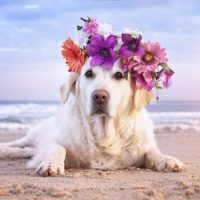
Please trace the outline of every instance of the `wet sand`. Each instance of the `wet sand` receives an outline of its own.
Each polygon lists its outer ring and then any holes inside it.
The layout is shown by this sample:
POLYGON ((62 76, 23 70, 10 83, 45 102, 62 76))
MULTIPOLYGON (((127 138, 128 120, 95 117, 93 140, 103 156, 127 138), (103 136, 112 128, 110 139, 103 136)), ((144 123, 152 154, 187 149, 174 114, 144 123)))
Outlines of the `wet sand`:
MULTIPOLYGON (((156 135, 158 145, 162 152, 179 158, 187 167, 187 171, 180 173, 168 173, 154 172, 147 169, 131 168, 123 170, 109 171, 105 171, 86 169, 74 169, 66 170, 66 175, 62 177, 41 177, 35 174, 33 170, 25 169, 25 167, 27 160, 0 160, 0 199, 24 199, 31 200, 48 199, 87 200, 127 200, 131 199, 158 200, 168 199, 173 200, 193 199, 200 200, 200 134, 188 134, 184 135, 178 134, 169 134, 163 135, 163 134, 156 135)), ((14 134, 16 135, 0 135, 0 142, 4 142, 13 140, 21 136, 14 134)))

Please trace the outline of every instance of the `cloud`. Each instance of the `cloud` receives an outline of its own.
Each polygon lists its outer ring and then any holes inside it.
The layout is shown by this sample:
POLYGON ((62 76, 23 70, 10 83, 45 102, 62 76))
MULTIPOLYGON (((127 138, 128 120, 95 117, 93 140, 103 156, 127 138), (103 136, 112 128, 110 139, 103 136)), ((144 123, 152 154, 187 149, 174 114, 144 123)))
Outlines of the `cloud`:
POLYGON ((36 9, 40 6, 37 4, 32 4, 30 5, 25 5, 24 8, 27 9, 36 9))
MULTIPOLYGON (((198 71, 200 50, 199 48, 200 40, 200 5, 197 0, 186 1, 174 0, 165 1, 161 0, 143 0, 139 1, 129 0, 85 0, 81 1, 75 0, 61 0, 57 1, 51 0, 46 1, 38 0, 0 0, 0 7, 0 80, 12 79, 18 88, 26 84, 29 79, 34 80, 37 76, 42 89, 38 89, 38 94, 43 95, 43 89, 46 82, 50 82, 54 85, 58 85, 58 80, 61 74, 56 72, 57 67, 61 67, 66 70, 65 62, 61 55, 61 46, 63 41, 69 36, 74 40, 76 36, 76 25, 81 24, 80 17, 95 16, 99 22, 111 23, 115 31, 122 31, 123 27, 137 28, 143 32, 143 41, 151 40, 160 42, 162 47, 165 47, 168 54, 169 63, 176 71, 174 83, 171 89, 160 94, 165 98, 176 98, 176 94, 181 93, 178 97, 185 98, 183 92, 180 91, 185 76, 188 75, 188 81, 192 76, 193 81, 189 81, 183 85, 188 88, 193 88, 197 82, 200 86, 200 80, 194 75, 194 71, 198 71), (45 80, 40 74, 40 72, 46 75, 45 80), (17 80, 23 78, 18 86, 17 80), (55 81, 50 74, 56 76, 55 81)), ((9 90, 12 86, 6 83, 0 89, 2 91, 9 90)), ((191 98, 200 99, 199 95, 192 94, 191 98)), ((34 89, 34 83, 30 86, 34 89)), ((23 98, 27 94, 23 93, 23 98)))

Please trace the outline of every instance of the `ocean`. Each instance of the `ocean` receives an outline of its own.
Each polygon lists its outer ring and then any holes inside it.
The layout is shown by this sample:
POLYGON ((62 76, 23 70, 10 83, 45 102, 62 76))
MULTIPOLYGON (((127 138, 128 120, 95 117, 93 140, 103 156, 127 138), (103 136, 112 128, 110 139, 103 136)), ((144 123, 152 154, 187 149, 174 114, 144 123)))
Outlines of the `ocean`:
MULTIPOLYGON (((146 107, 150 114, 150 116, 154 123, 154 127, 155 133, 200 133, 200 101, 166 101, 158 100, 160 101, 155 101, 146 107)), ((32 126, 37 125, 41 121, 53 115, 56 111, 59 105, 59 101, 0 101, 0 134, 13 133, 17 134, 20 133, 27 133, 32 126)))

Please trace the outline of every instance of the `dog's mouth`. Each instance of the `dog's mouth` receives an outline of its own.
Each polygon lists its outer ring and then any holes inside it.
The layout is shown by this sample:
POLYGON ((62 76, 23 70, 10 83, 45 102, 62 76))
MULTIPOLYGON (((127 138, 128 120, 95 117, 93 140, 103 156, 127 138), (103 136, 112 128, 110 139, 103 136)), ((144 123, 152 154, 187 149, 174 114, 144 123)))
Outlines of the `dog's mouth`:
POLYGON ((93 106, 91 115, 108 115, 108 112, 106 106, 100 105, 96 105, 94 106, 93 106))

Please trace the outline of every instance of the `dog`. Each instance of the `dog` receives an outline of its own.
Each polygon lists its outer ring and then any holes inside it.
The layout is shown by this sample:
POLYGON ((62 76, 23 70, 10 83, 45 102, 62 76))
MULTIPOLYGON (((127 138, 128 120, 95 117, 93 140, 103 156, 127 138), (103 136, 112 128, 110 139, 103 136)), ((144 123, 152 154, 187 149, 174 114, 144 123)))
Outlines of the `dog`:
POLYGON ((100 66, 90 67, 90 57, 84 65, 80 74, 71 72, 68 75, 66 82, 61 86, 60 90, 62 102, 56 115, 46 120, 34 128, 23 138, 12 142, 0 144, 0 158, 32 158, 28 163, 28 167, 34 168, 39 175, 48 176, 63 175, 66 168, 91 168, 103 170, 111 170, 127 168, 132 166, 139 167, 143 167, 158 171, 175 172, 185 171, 184 165, 176 158, 162 154, 159 150, 157 146, 153 131, 153 124, 144 107, 152 101, 153 97, 152 93, 145 90, 136 88, 135 79, 126 80, 120 67, 120 61, 115 62, 114 66, 109 70, 100 66))

